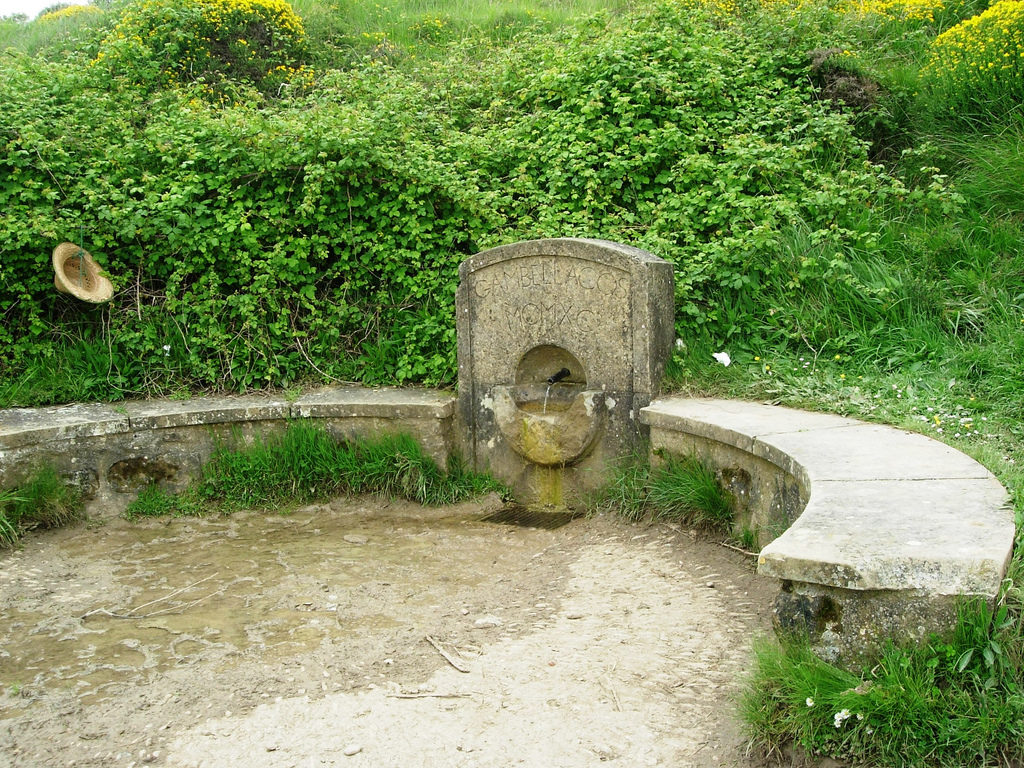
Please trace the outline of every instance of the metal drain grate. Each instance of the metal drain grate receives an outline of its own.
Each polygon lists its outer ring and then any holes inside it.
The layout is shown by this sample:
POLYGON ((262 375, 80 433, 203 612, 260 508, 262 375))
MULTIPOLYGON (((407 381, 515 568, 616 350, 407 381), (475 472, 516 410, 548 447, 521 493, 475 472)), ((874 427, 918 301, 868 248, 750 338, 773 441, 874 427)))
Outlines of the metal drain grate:
POLYGON ((482 518, 482 522, 486 522, 552 530, 564 526, 580 515, 575 512, 566 510, 555 511, 533 508, 517 505, 512 505, 503 508, 482 518))

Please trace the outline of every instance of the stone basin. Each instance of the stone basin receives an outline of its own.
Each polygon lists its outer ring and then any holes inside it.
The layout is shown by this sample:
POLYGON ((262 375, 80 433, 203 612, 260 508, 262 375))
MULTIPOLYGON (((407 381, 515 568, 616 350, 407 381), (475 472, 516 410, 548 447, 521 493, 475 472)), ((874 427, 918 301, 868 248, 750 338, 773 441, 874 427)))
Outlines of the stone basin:
POLYGON ((547 467, 570 465, 585 455, 603 426, 606 412, 604 394, 601 390, 586 389, 584 384, 539 382, 527 384, 495 386, 492 390, 493 407, 497 426, 514 451, 534 464, 547 467))

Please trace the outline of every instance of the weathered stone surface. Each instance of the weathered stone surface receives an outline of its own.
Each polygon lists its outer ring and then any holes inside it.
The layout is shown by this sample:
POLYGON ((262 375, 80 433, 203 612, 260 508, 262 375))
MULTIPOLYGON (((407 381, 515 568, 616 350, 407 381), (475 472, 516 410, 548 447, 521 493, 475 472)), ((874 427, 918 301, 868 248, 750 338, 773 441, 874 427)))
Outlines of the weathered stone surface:
POLYGON ((449 393, 426 389, 406 388, 401 389, 391 388, 369 389, 358 387, 331 387, 303 395, 291 405, 292 418, 316 418, 335 437, 344 441, 383 435, 407 434, 415 438, 436 462, 444 466, 449 456, 457 451, 452 426, 455 409, 455 396, 449 393))
POLYGON ((495 419, 501 433, 515 452, 532 463, 547 467, 562 467, 578 460, 593 446, 595 437, 603 427, 605 418, 604 392, 599 390, 569 389, 565 387, 554 388, 554 393, 539 383, 515 386, 496 386, 491 389, 495 419))
POLYGON ((358 417, 400 419, 420 418, 435 419, 448 418, 454 414, 455 404, 455 395, 434 390, 406 388, 402 389, 387 388, 371 389, 356 387, 333 387, 303 395, 291 405, 292 417, 311 418, 347 418, 358 417))
POLYGON ((877 663, 879 652, 890 642, 913 643, 925 641, 931 634, 948 632, 955 624, 958 597, 908 591, 868 590, 849 590, 803 582, 784 582, 772 606, 772 618, 776 631, 807 636, 816 655, 829 662, 854 670, 877 663))
POLYGON ((142 430, 227 423, 283 419, 289 417, 290 407, 286 401, 268 397, 251 395, 230 397, 199 397, 182 401, 164 399, 141 401, 131 401, 124 403, 123 408, 130 421, 131 430, 142 430))
POLYGON ((860 590, 923 590, 931 594, 996 596, 1011 554, 1014 531, 1013 516, 1006 507, 1007 493, 994 477, 979 479, 892 480, 813 482, 810 500, 796 523, 761 551, 758 571, 778 578, 860 590))
POLYGON ((38 408, 17 408, 0 410, 0 450, 12 449, 45 441, 95 436, 127 431, 130 427, 129 418, 122 408, 101 404, 74 404, 65 406, 38 408))
POLYGON ((974 460, 949 446, 924 436, 881 425, 864 423, 849 419, 845 425, 830 428, 759 435, 753 452, 781 465, 785 465, 790 457, 802 465, 812 482, 826 480, 921 480, 951 478, 970 479, 990 478, 991 474, 974 460))
POLYGON ((953 448, 918 434, 835 416, 735 401, 665 398, 643 410, 643 419, 650 425, 652 450, 695 455, 719 469, 722 480, 736 484, 745 508, 740 523, 776 537, 760 551, 758 573, 778 578, 784 587, 773 612, 779 630, 808 632, 820 656, 852 666, 878 652, 887 639, 915 640, 952 627, 955 600, 967 595, 992 601, 998 593, 1012 550, 1015 526, 1005 490, 984 467, 953 448))
POLYGON ((178 466, 162 459, 149 459, 145 457, 134 457, 120 460, 111 465, 107 471, 107 481, 116 491, 121 493, 138 492, 151 485, 174 480, 180 471, 178 466))
POLYGON ((833 414, 814 412, 747 401, 704 398, 667 397, 658 400, 645 410, 644 418, 652 425, 676 426, 682 425, 696 434, 704 434, 722 442, 729 442, 724 436, 732 434, 736 439, 747 443, 733 443, 740 447, 746 447, 753 438, 780 433, 815 431, 861 423, 851 419, 833 414))
MULTIPOLYGON (((457 301, 459 360, 459 417, 466 454, 478 469, 487 469, 513 486, 522 502, 559 497, 569 505, 579 493, 602 483, 608 464, 633 450, 642 431, 636 414, 656 393, 673 342, 674 302, 671 265, 647 252, 605 241, 566 238, 532 241, 494 248, 462 263, 457 301), (547 432, 529 414, 542 409, 540 391, 545 391, 549 378, 556 378, 550 397, 558 400, 561 388, 603 393, 602 422, 587 444, 570 459, 543 462, 560 466, 557 479, 541 464, 526 458, 522 440, 509 440, 508 414, 504 414, 505 430, 497 422, 495 404, 506 402, 496 387, 537 386, 537 403, 516 405, 525 414, 516 422, 529 434, 534 426, 552 435, 560 431, 560 415, 551 416, 547 432), (555 494, 541 494, 541 484, 559 491, 555 494)), ((566 432, 579 426, 564 424, 566 432)))

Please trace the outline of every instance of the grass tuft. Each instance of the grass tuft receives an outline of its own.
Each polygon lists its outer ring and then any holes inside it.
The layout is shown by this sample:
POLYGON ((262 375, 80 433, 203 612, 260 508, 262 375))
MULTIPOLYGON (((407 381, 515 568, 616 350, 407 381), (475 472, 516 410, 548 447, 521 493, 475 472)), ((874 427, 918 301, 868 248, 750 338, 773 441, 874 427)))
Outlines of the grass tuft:
POLYGON ((594 503, 599 508, 610 510, 631 521, 639 521, 644 519, 673 521, 722 533, 731 532, 735 502, 719 482, 714 471, 692 456, 681 457, 667 456, 661 465, 653 468, 639 455, 624 463, 614 470, 611 480, 600 490, 594 503))
POLYGON ((733 500, 720 484, 714 471, 692 456, 681 457, 668 457, 664 464, 651 473, 648 483, 647 499, 658 519, 677 521, 713 530, 728 531, 732 525, 734 509, 733 500))
POLYGON ((8 548, 16 545, 25 533, 35 529, 49 529, 65 526, 83 517, 83 504, 79 493, 67 486, 52 467, 41 467, 22 485, 14 489, 0 490, 0 548, 8 548))
POLYGON ((442 471, 415 440, 408 435, 386 436, 367 441, 339 442, 318 426, 296 421, 279 438, 260 441, 246 447, 224 446, 217 450, 203 469, 202 477, 181 494, 171 494, 156 487, 146 489, 127 509, 124 516, 130 519, 163 515, 197 515, 214 508, 226 511, 251 507, 264 508, 291 503, 306 503, 345 494, 373 493, 393 498, 404 498, 426 505, 440 505, 458 502, 489 491, 506 492, 501 485, 489 477, 472 471, 457 458, 450 458, 447 472, 442 471))

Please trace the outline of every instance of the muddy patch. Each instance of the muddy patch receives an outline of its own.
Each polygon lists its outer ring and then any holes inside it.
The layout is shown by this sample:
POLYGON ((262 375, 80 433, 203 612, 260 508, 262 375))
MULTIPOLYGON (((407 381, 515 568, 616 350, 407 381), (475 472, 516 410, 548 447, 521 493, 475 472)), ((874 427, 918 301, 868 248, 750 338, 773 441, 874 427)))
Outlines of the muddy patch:
POLYGON ((551 530, 482 522, 495 508, 473 504, 437 510, 360 498, 306 508, 289 515, 248 513, 225 518, 127 523, 119 520, 32 537, 21 551, 0 555, 0 765, 406 766, 561 765, 746 765, 732 704, 752 636, 765 631, 772 585, 756 578, 743 557, 674 529, 633 527, 605 519, 581 519, 551 530))

